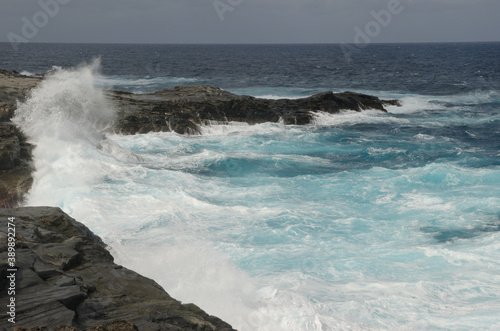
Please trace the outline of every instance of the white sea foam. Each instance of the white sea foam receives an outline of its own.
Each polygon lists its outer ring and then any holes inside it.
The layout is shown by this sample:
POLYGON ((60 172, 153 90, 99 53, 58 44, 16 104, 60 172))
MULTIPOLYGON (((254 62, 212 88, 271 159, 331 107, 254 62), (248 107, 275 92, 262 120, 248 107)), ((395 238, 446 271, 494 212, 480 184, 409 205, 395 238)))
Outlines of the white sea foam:
POLYGON ((407 114, 431 111, 449 109, 447 110, 454 109, 463 110, 465 107, 488 103, 500 102, 500 94, 496 91, 478 91, 448 96, 416 95, 403 95, 396 98, 400 100, 402 106, 385 106, 390 113, 399 114, 407 114))
POLYGON ((306 89, 302 88, 280 87, 249 87, 247 88, 241 88, 229 89, 229 91, 235 94, 240 95, 248 95, 259 98, 268 99, 296 99, 308 97, 325 90, 321 89, 306 89))
POLYGON ((103 137, 103 132, 113 124, 115 113, 102 92, 94 87, 95 79, 100 62, 96 61, 92 64, 75 71, 69 70, 55 70, 37 87, 32 92, 28 100, 20 105, 16 111, 14 120, 34 140, 49 138, 60 140, 84 140, 94 145, 98 144, 103 137))
POLYGON ((24 70, 20 72, 21 75, 30 76, 34 76, 35 74, 31 72, 24 70))
POLYGON ((112 123, 115 115, 114 110, 106 100, 103 93, 94 87, 94 79, 100 64, 96 61, 90 65, 73 71, 59 69, 52 72, 38 87, 34 89, 26 102, 20 104, 13 119, 36 145, 34 155, 36 171, 34 177, 35 182, 28 198, 28 203, 38 205, 61 205, 62 193, 69 192, 71 186, 85 188, 88 184, 98 180, 100 169, 93 158, 86 159, 91 151, 99 146, 105 137, 104 132, 112 123))
POLYGON ((320 126, 329 126, 350 125, 370 123, 397 123, 401 124, 406 123, 410 123, 408 119, 396 117, 386 113, 383 113, 378 110, 366 110, 358 112, 356 111, 344 110, 339 113, 333 114, 322 112, 313 112, 313 124, 320 126))
POLYGON ((223 123, 213 122, 205 125, 200 126, 200 130, 203 135, 206 136, 235 135, 233 134, 260 134, 258 133, 266 134, 274 132, 281 132, 286 129, 285 125, 281 122, 275 123, 265 123, 253 125, 249 125, 248 123, 240 122, 231 122, 223 123))
POLYGON ((500 93, 496 90, 483 91, 473 91, 466 93, 449 96, 443 96, 435 97, 434 99, 445 103, 449 103, 455 106, 475 106, 479 104, 498 102, 500 102, 500 93))
POLYGON ((433 136, 424 134, 418 133, 420 134, 415 135, 415 139, 422 140, 433 140, 436 138, 433 136))
POLYGON ((401 102, 401 106, 385 106, 389 113, 398 114, 408 114, 439 109, 443 107, 437 103, 436 104, 435 98, 431 97, 421 96, 407 96, 398 100, 401 102))
POLYGON ((398 154, 404 153, 407 151, 403 149, 393 148, 385 148, 387 149, 381 148, 377 148, 371 147, 367 149, 367 152, 372 155, 376 155, 393 154, 391 153, 398 154))
POLYGON ((264 99, 276 100, 283 99, 297 99, 304 98, 304 96, 285 96, 269 94, 263 94, 261 95, 257 95, 256 97, 264 99))

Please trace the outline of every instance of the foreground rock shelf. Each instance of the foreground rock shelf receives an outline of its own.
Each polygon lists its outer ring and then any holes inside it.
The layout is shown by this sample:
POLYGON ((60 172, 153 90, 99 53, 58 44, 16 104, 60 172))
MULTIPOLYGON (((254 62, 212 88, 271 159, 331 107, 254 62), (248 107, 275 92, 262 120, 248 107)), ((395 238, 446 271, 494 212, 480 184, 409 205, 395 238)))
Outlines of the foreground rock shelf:
MULTIPOLYGON (((100 239, 82 224, 69 217, 58 208, 42 207, 27 207, 12 209, 0 209, 0 306, 5 308, 9 302, 7 275, 9 267, 7 263, 7 221, 9 217, 15 217, 16 245, 16 288, 15 299, 16 307, 15 316, 16 326, 33 327, 46 327, 49 331, 63 325, 74 327, 65 330, 89 330, 98 326, 117 324, 123 327, 114 330, 134 330, 134 325, 140 330, 233 330, 231 326, 214 316, 210 316, 193 304, 183 304, 171 297, 155 282, 121 266, 115 264, 112 257, 100 239)), ((0 316, 0 330, 15 326, 7 320, 11 317, 2 312, 0 316)), ((108 330, 104 328, 95 330, 108 330)))

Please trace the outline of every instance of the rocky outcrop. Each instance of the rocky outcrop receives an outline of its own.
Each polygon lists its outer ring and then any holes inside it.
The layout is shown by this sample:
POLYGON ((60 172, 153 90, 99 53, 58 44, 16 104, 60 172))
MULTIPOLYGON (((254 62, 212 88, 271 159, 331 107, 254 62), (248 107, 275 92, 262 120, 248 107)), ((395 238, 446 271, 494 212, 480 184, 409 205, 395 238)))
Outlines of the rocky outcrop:
POLYGON ((16 206, 20 202, 31 187, 33 181, 32 174, 33 169, 32 156, 33 145, 29 144, 24 134, 15 126, 11 122, 0 123, 0 208, 4 208, 16 206))
POLYGON ((117 131, 125 134, 144 133, 155 131, 174 131, 181 134, 187 134, 199 133, 199 125, 212 121, 221 122, 237 121, 252 124, 282 121, 286 124, 302 125, 312 123, 314 112, 337 113, 341 110, 350 110, 359 111, 369 109, 375 109, 386 112, 385 105, 399 105, 398 100, 381 100, 377 97, 351 92, 336 93, 325 92, 301 99, 286 99, 274 100, 262 99, 249 96, 238 96, 218 88, 207 86, 180 86, 170 90, 166 90, 151 94, 138 95, 119 91, 109 91, 108 96, 114 100, 120 110, 119 120, 116 126, 117 131))
POLYGON ((0 69, 0 122, 10 121, 14 114, 14 110, 16 109, 17 101, 23 101, 28 95, 31 89, 41 82, 41 77, 28 77, 15 72, 6 71, 0 69))
POLYGON ((16 245, 15 249, 15 285, 15 326, 8 321, 11 317, 4 313, 0 314, 0 330, 10 329, 14 326, 29 328, 38 327, 47 330, 225 330, 233 330, 231 326, 216 317, 209 315, 193 304, 184 304, 172 298, 155 282, 121 266, 115 264, 112 257, 101 240, 82 224, 77 222, 57 208, 41 207, 32 208, 0 209, 0 306, 5 308, 10 301, 11 295, 8 295, 9 281, 6 276, 11 274, 12 266, 7 265, 8 255, 7 221, 9 217, 14 217, 16 245))
POLYGON ((15 72, 0 70, 0 208, 12 207, 16 205, 20 202, 31 186, 32 182, 32 150, 33 146, 27 142, 25 135, 15 126, 10 121, 17 106, 17 102, 25 99, 29 93, 29 91, 41 81, 41 78, 31 77, 27 77, 15 72))

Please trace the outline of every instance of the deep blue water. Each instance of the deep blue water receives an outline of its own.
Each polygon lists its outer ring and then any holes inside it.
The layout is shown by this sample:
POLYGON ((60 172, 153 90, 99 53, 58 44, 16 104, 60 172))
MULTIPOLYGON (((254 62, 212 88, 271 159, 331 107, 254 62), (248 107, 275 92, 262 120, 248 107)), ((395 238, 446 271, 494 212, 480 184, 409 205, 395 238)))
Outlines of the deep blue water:
POLYGON ((35 154, 37 170, 28 205, 57 205, 88 226, 109 244, 118 262, 158 281, 171 295, 185 302, 192 302, 243 330, 500 330, 500 47, 500 43, 470 44, 420 44, 372 45, 347 55, 339 45, 95 45, 25 44, 16 54, 8 44, 0 44, 0 68, 38 75, 61 66, 18 110, 17 121, 38 144, 35 154), (145 93, 186 84, 209 84, 237 93, 270 98, 307 96, 326 90, 349 90, 402 100, 402 107, 388 107, 388 114, 375 111, 317 114, 314 125, 288 127, 278 123, 251 126, 240 124, 203 126, 201 137, 162 133, 129 136, 111 135, 99 142, 95 123, 117 111, 105 99, 99 87, 116 88, 145 93), (94 65, 83 66, 100 57, 100 71, 94 65))
MULTIPOLYGON (((167 77, 193 80, 191 84, 211 84, 225 89, 256 87, 284 87, 313 90, 324 89, 350 89, 373 90, 436 95, 448 95, 500 88, 500 43, 400 44, 373 44, 364 49, 342 48, 338 45, 162 45, 54 44, 24 44, 17 53, 7 42, 0 45, 0 66, 5 69, 43 73, 54 66, 71 67, 100 56, 102 62, 102 73, 107 76, 117 76, 128 78, 165 79, 164 85, 173 86, 178 82, 168 82, 167 77)), ((151 88, 165 87, 159 84, 151 88)))

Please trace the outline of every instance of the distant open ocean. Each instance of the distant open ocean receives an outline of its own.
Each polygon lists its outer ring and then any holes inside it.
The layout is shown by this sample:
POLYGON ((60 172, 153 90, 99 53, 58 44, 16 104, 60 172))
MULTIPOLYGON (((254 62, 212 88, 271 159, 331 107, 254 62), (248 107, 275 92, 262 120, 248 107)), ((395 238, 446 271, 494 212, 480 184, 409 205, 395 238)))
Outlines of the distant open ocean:
POLYGON ((184 302, 193 302, 241 330, 500 330, 500 43, 430 44, 375 44, 347 53, 338 45, 116 45, 94 44, 25 44, 16 53, 8 43, 0 44, 0 68, 35 75, 59 68, 54 82, 44 85, 21 110, 33 112, 30 138, 37 142, 35 181, 26 204, 58 206, 94 231, 109 245, 117 262, 155 280, 172 296, 184 302), (202 135, 192 136, 166 132, 127 136, 108 133, 105 148, 97 148, 92 136, 93 125, 103 111, 114 107, 103 101, 101 87, 146 93, 182 85, 218 86, 233 93, 266 98, 298 98, 329 90, 339 92, 347 90, 401 100, 402 107, 388 107, 388 113, 370 110, 362 112, 345 111, 337 115, 317 114, 313 125, 287 126, 280 123, 214 125, 202 127, 202 135), (75 117, 88 135, 66 130, 75 117), (84 65, 100 57, 100 71, 84 65))

